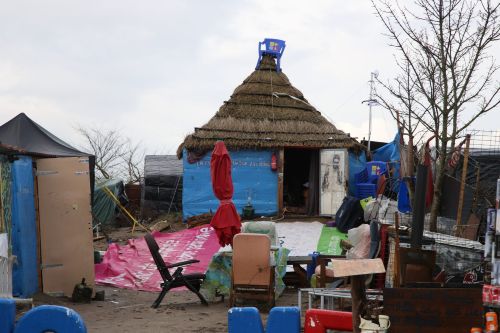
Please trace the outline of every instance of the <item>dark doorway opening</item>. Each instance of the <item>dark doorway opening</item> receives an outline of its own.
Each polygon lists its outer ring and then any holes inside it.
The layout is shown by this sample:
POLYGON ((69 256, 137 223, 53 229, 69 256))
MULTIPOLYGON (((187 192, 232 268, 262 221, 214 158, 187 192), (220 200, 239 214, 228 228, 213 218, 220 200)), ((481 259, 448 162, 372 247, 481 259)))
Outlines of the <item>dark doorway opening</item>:
POLYGON ((312 150, 296 149, 284 149, 284 168, 283 191, 283 202, 288 212, 305 215, 307 212, 306 208, 309 186, 309 177, 311 154, 312 150))

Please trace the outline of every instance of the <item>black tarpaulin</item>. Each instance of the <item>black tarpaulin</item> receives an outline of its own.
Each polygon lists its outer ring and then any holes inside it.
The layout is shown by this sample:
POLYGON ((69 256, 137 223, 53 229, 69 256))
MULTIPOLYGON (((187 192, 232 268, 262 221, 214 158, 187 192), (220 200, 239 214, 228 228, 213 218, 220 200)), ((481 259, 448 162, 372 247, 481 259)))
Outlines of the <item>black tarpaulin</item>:
POLYGON ((91 154, 84 152, 78 150, 63 141, 39 125, 31 119, 24 113, 20 113, 9 121, 0 126, 0 144, 14 146, 22 151, 21 155, 32 155, 40 157, 76 157, 89 156, 89 165, 91 193, 93 193, 95 176, 94 170, 95 164, 95 157, 91 154))
POLYGON ((90 156, 91 154, 77 150, 52 134, 31 119, 25 113, 21 113, 0 127, 0 143, 15 146, 21 148, 29 153, 58 157, 67 157, 90 156))

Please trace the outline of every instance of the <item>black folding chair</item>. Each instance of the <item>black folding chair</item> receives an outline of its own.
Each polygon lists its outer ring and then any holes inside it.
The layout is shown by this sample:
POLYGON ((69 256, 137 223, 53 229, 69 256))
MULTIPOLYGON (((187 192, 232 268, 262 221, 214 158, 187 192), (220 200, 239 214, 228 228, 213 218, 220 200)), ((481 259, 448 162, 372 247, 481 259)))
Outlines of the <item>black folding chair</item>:
POLYGON ((171 289, 182 287, 186 287, 191 291, 196 294, 204 305, 208 305, 208 303, 201 293, 199 292, 201 284, 205 278, 205 274, 201 273, 183 274, 182 275, 183 267, 194 263, 198 263, 200 260, 189 260, 172 264, 170 263, 165 263, 159 251, 159 247, 153 236, 148 233, 145 237, 146 242, 158 269, 164 282, 160 284, 162 289, 159 296, 154 302, 152 306, 154 308, 158 307, 168 291, 171 289), (169 269, 172 268, 176 268, 173 274, 170 274, 169 269))

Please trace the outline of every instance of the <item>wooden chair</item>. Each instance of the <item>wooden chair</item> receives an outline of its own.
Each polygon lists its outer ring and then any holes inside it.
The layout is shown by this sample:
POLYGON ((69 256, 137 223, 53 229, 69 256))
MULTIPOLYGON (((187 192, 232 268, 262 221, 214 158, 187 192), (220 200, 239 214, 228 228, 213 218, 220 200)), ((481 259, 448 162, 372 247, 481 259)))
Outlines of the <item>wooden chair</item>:
POLYGON ((333 259, 345 259, 345 256, 331 255, 322 255, 320 254, 317 259, 317 264, 319 267, 319 274, 316 274, 316 283, 317 287, 321 288, 325 288, 327 283, 331 283, 335 282, 334 287, 338 287, 345 282, 345 279, 340 279, 333 276, 332 270, 327 267, 329 262, 333 259))
POLYGON ((145 235, 145 239, 152 256, 163 280, 161 284, 162 289, 159 296, 154 302, 152 306, 154 308, 158 307, 168 291, 175 288, 183 287, 187 288, 198 296, 203 305, 208 305, 208 303, 201 293, 199 292, 202 281, 205 279, 205 274, 201 273, 183 274, 183 267, 194 263, 198 263, 200 260, 189 260, 172 264, 170 263, 165 263, 159 251, 159 247, 153 236, 149 233, 145 235), (176 268, 173 274, 170 274, 169 269, 176 268))
POLYGON ((275 303, 275 270, 271 263, 270 255, 271 245, 270 239, 267 235, 247 233, 241 233, 234 236, 233 243, 232 276, 230 298, 230 306, 233 307, 237 299, 266 300, 269 309, 273 307, 275 303))

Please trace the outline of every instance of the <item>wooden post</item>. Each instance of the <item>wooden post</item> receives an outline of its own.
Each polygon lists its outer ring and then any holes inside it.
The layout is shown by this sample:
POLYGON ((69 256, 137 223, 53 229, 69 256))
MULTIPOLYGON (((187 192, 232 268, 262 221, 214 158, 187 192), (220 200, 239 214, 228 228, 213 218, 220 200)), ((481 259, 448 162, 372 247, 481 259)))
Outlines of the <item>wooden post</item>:
POLYGON ((353 332, 358 333, 360 332, 359 326, 360 324, 360 316, 364 316, 366 311, 366 302, 367 304, 365 285, 366 275, 356 275, 351 277, 351 286, 352 308, 352 314, 353 332))
POLYGON ((277 195, 278 209, 278 217, 283 211, 283 193, 284 171, 284 162, 285 164, 284 155, 284 149, 280 149, 278 152, 278 187, 277 195))
POLYGON ((462 218, 463 202, 465 185, 468 165, 470 140, 470 135, 466 135, 466 146, 464 152, 464 158, 463 167, 460 185, 459 198, 457 213, 456 231, 456 235, 460 237, 462 230, 461 231, 462 223, 462 218))
POLYGON ((479 192, 480 173, 480 167, 478 166, 476 166, 476 183, 472 205, 471 211, 475 212, 477 208, 477 204, 479 192))
POLYGON ((399 215, 396 211, 395 216, 395 246, 394 263, 393 268, 394 266, 394 287, 396 288, 400 287, 400 282, 399 261, 399 248, 400 244, 399 235, 399 215))
POLYGON ((379 257, 375 259, 356 259, 348 260, 342 259, 332 260, 333 272, 334 276, 339 277, 351 277, 351 288, 352 310, 352 318, 353 332, 359 332, 360 318, 365 316, 367 311, 367 307, 366 288, 365 284, 367 275, 372 274, 382 273, 386 272, 383 262, 379 257))

